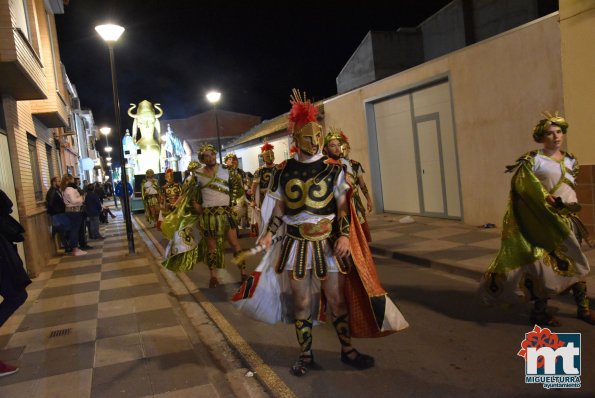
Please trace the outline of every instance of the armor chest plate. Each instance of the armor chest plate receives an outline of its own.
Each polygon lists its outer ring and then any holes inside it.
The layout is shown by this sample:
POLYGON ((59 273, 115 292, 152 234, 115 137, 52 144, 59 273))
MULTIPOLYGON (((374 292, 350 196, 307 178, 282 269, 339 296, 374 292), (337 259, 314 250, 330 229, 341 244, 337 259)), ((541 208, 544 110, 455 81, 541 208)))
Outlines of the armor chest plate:
POLYGON ((259 187, 261 191, 269 189, 268 188, 273 174, 274 168, 274 166, 269 167, 263 166, 260 170, 260 176, 259 187))
POLYGON ((320 215, 324 215, 336 213, 337 209, 336 202, 334 199, 334 188, 341 169, 340 165, 326 164, 326 156, 319 160, 311 163, 302 163, 292 159, 288 160, 287 164, 281 173, 279 180, 280 187, 284 195, 285 201, 285 210, 288 215, 294 215, 304 211, 320 215))
POLYGON ((165 193, 166 200, 170 203, 174 203, 180 195, 182 190, 180 184, 176 183, 172 183, 170 184, 166 184, 163 186, 163 190, 165 193))

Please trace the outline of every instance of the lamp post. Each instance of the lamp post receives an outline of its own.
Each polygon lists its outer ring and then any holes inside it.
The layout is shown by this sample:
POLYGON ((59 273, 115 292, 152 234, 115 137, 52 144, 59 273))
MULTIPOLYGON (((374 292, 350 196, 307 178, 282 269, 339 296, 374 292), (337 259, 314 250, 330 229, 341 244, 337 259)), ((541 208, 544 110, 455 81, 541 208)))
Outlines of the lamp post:
POLYGON ((111 70, 113 98, 116 124, 116 136, 118 153, 121 160, 121 180, 123 192, 123 201, 122 205, 126 227, 129 253, 131 255, 135 254, 134 240, 132 226, 129 198, 127 176, 125 168, 125 161, 122 144, 122 135, 120 123, 120 108, 118 92, 116 81, 116 74, 113 48, 115 44, 125 30, 122 26, 110 24, 96 26, 95 29, 102 38, 108 45, 111 70))
POLYGON ((217 104, 221 97, 221 93, 216 91, 211 91, 205 95, 207 99, 213 106, 215 118, 216 129, 218 148, 220 163, 223 167, 222 153, 222 149, 221 145, 219 128, 217 110, 217 104))
POLYGON ((106 147, 103 149, 108 153, 108 157, 106 157, 107 164, 109 168, 110 174, 110 180, 112 187, 112 191, 114 202, 115 208, 118 209, 117 201, 116 199, 114 182, 112 169, 111 166, 111 153, 112 148, 109 146, 108 137, 111 131, 111 128, 107 127, 103 127, 99 129, 101 133, 105 136, 106 140, 106 147))

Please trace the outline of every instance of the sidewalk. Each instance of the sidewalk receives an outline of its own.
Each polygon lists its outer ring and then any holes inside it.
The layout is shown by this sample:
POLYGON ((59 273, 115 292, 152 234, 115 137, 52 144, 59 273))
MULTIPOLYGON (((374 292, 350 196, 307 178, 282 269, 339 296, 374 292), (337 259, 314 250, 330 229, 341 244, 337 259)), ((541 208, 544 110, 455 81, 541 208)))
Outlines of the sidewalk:
MULTIPOLYGON (((167 285, 154 259, 142 241, 141 235, 135 231, 136 256, 129 256, 124 221, 118 212, 116 220, 109 219, 109 226, 102 226, 102 233, 108 239, 89 241, 94 248, 84 257, 62 256, 54 258, 28 289, 29 299, 0 330, 0 359, 21 367, 18 373, 0 378, 0 397, 168 397, 202 396, 209 397, 258 396, 260 386, 247 385, 241 364, 225 359, 232 364, 223 363, 212 356, 212 345, 203 338, 194 321, 198 320, 201 328, 209 327, 209 320, 200 314, 199 305, 191 299, 188 293, 167 285), (189 307, 195 314, 193 322, 187 316, 189 307)), ((225 349, 217 349, 226 355, 225 349)))
MULTIPOLYGON (((370 247, 373 254, 388 257, 423 266, 437 269, 477 280, 481 277, 496 256, 500 246, 501 228, 495 228, 485 229, 465 224, 460 221, 416 216, 411 216, 416 222, 402 225, 399 221, 404 215, 386 214, 370 215, 368 219, 372 236, 370 247)), ((583 244, 583 249, 592 266, 595 266, 595 249, 583 244)), ((588 278, 588 286, 595 286, 595 276, 592 272, 588 278)))

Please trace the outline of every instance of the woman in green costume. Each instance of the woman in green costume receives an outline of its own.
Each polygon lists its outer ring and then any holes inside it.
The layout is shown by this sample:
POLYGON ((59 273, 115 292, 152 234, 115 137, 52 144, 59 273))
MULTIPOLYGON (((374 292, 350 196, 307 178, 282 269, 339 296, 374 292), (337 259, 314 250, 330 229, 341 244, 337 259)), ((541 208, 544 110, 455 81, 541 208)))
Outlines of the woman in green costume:
POLYGON ((498 301, 511 302, 520 297, 535 302, 530 321, 545 326, 559 326, 560 322, 546 311, 548 299, 554 295, 571 290, 577 304, 577 317, 591 324, 595 324, 595 315, 589 308, 585 278, 590 270, 588 261, 580 247, 582 239, 591 244, 586 229, 576 214, 580 209, 575 190, 579 166, 575 157, 561 149, 568 126, 566 120, 557 114, 547 114, 534 128, 533 139, 542 145, 541 149, 527 153, 517 160, 515 165, 507 166, 507 172, 514 172, 511 184, 510 198, 507 211, 504 217, 500 251, 482 278, 480 294, 484 302, 492 304, 498 301))

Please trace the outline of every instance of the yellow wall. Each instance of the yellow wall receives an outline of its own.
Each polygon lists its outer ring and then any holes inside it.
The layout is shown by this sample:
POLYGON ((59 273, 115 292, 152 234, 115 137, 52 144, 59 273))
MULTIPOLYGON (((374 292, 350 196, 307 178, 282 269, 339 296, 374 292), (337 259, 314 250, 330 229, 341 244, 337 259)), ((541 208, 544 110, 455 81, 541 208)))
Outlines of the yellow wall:
POLYGON ((564 99, 567 119, 569 123, 568 149, 576 155, 582 165, 595 165, 595 139, 594 135, 595 111, 595 79, 593 75, 595 68, 595 46, 593 40, 595 36, 595 0, 565 0, 560 2, 560 26, 562 50, 562 74, 564 89, 564 99))
MULTIPOLYGON (((512 164, 522 153, 537 148, 531 137, 532 128, 541 117, 541 112, 547 110, 563 110, 560 52, 560 38, 557 13, 515 29, 361 88, 325 101, 325 124, 342 128, 351 139, 352 158, 361 162, 366 171, 370 170, 364 101, 396 93, 447 75, 451 85, 463 208, 463 219, 466 223, 479 225, 490 222, 500 225, 507 201, 510 175, 503 172, 506 164, 512 164)), ((365 179, 373 196, 374 190, 368 172, 365 179)))

